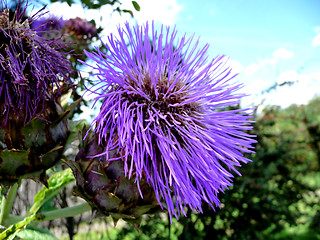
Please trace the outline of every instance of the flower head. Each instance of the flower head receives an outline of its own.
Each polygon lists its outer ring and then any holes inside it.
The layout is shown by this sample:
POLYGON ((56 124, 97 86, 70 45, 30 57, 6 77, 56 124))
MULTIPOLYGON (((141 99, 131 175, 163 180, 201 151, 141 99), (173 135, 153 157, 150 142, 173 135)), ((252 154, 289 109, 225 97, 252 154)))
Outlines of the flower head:
POLYGON ((33 22, 31 26, 32 29, 37 32, 37 34, 44 37, 48 39, 53 39, 59 37, 62 33, 63 25, 65 22, 61 16, 60 18, 54 15, 51 15, 47 17, 42 17, 34 21, 33 22))
POLYGON ((95 35, 97 30, 96 29, 91 23, 85 20, 78 17, 77 18, 69 19, 69 20, 65 22, 63 27, 65 32, 75 37, 76 38, 81 39, 86 38, 90 39, 95 35))
POLYGON ((242 85, 232 83, 231 69, 225 66, 224 56, 218 56, 209 62, 207 54, 208 44, 202 48, 198 47, 199 42, 185 36, 178 39, 176 29, 170 31, 169 27, 158 32, 154 29, 154 25, 137 26, 132 29, 127 23, 124 29, 118 29, 119 37, 109 36, 108 42, 104 44, 110 54, 104 54, 97 49, 96 53, 85 52, 95 63, 91 67, 96 70, 99 86, 94 90, 98 95, 96 100, 102 99, 101 111, 93 121, 94 132, 99 135, 99 143, 106 147, 104 154, 106 161, 116 160, 107 153, 117 151, 124 163, 124 170, 127 177, 134 177, 137 183, 144 177, 153 188, 159 202, 164 201, 169 212, 178 218, 181 213, 185 214, 184 207, 188 205, 191 209, 201 211, 202 201, 209 203, 212 207, 219 206, 217 194, 232 185, 232 171, 239 173, 234 167, 251 160, 244 157, 243 152, 251 152, 253 140, 251 135, 243 131, 251 129, 250 109, 227 110, 229 106, 237 104, 243 95, 235 93, 242 85))
POLYGON ((5 3, 1 0, 0 11, 0 37, 1 41, 0 52, 0 109, 1 115, 0 122, 0 126, 7 122, 10 113, 24 118, 26 123, 43 112, 46 99, 50 99, 59 94, 61 83, 69 81, 70 67, 70 63, 62 54, 54 49, 59 48, 61 44, 57 41, 49 41, 37 35, 34 31, 29 28, 35 16, 31 17, 24 21, 22 21, 24 13, 27 10, 19 4, 14 14, 11 14, 5 3))

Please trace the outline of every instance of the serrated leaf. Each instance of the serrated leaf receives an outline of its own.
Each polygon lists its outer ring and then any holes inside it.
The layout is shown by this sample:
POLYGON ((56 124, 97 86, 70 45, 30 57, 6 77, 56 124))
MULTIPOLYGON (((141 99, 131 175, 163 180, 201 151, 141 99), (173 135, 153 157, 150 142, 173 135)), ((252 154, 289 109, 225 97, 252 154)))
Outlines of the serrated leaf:
POLYGON ((140 7, 138 3, 136 1, 132 1, 132 3, 136 11, 140 11, 140 7))
POLYGON ((28 214, 34 214, 38 212, 38 211, 44 203, 56 195, 57 195, 60 190, 69 183, 75 180, 74 176, 71 169, 69 168, 67 169, 59 172, 55 174, 48 180, 48 184, 49 188, 43 187, 37 194, 34 199, 34 203, 30 209, 28 214))
POLYGON ((53 234, 46 232, 41 232, 36 230, 30 229, 23 229, 25 230, 21 230, 18 234, 18 236, 25 240, 59 240, 53 234))

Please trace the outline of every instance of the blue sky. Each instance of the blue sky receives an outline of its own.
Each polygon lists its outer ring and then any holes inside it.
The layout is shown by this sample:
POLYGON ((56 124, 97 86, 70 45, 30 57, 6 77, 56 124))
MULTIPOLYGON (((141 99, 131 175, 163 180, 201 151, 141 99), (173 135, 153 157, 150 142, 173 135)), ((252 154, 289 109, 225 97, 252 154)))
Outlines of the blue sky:
MULTIPOLYGON (((314 0, 271 0, 267 1, 257 0, 226 0, 222 1, 188 0, 137 0, 141 7, 141 12, 135 12, 135 21, 128 16, 114 14, 110 17, 112 10, 108 7, 102 8, 98 13, 93 11, 85 12, 77 4, 68 9, 67 4, 61 5, 57 2, 48 8, 51 12, 62 15, 66 18, 80 16, 88 19, 95 18, 99 15, 103 16, 101 23, 106 30, 104 35, 114 32, 117 25, 127 21, 142 23, 146 21, 154 20, 157 24, 175 25, 178 31, 183 34, 200 36, 201 42, 210 44, 209 55, 212 59, 218 54, 226 54, 230 59, 230 64, 236 72, 240 72, 236 79, 247 86, 241 90, 252 95, 243 100, 244 105, 256 104, 266 98, 264 105, 275 104, 285 107, 292 103, 303 104, 320 92, 320 1, 314 0), (284 86, 266 96, 259 93, 271 86, 276 82, 281 83, 288 80, 296 82, 292 87, 284 86)), ((130 0, 123 0, 123 7, 134 9, 130 0)))
MULTIPOLYGON (((320 1, 290 1, 286 0, 276 1, 243 0, 211 1, 177 1, 183 5, 175 23, 180 31, 195 32, 205 42, 209 42, 211 46, 209 52, 210 56, 222 53, 227 55, 241 65, 236 69, 242 70, 237 78, 246 84, 248 91, 254 96, 248 101, 259 102, 263 98, 271 98, 266 100, 265 104, 278 104, 286 107, 292 103, 304 103, 320 91, 320 51, 319 46, 312 46, 312 42, 319 33, 320 21, 319 11, 320 7, 320 1), (278 94, 274 92, 267 96, 259 96, 259 93, 269 87, 277 81, 280 82, 292 79, 293 81, 300 80, 293 87, 283 87, 278 90, 278 94)), ((314 44, 319 45, 319 42, 314 44)))
POLYGON ((315 34, 314 31, 315 27, 320 25, 320 17, 319 13, 320 5, 320 1, 305 1, 283 0, 279 1, 241 0, 211 1, 193 1, 187 0, 185 1, 180 1, 184 6, 176 23, 181 31, 191 32, 195 32, 208 42, 212 42, 212 51, 221 51, 235 59, 239 60, 243 65, 247 65, 260 58, 268 57, 270 53, 280 47, 293 50, 293 49, 299 54, 304 54, 303 58, 308 58, 313 56, 309 46, 315 34))

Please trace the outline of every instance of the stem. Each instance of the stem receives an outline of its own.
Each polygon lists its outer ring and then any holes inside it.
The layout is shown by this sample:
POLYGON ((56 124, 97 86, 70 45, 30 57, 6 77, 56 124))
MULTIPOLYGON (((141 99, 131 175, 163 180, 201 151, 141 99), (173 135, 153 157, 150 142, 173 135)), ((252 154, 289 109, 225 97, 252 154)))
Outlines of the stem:
POLYGON ((11 187, 8 194, 7 198, 4 197, 6 196, 3 196, 1 201, 0 218, 0 225, 4 225, 3 224, 7 216, 10 214, 15 197, 18 189, 18 183, 14 183, 11 187))
POLYGON ((47 221, 48 221, 56 219, 71 217, 76 216, 80 214, 88 211, 92 209, 88 203, 84 203, 82 204, 71 207, 64 208, 56 210, 48 211, 37 214, 37 221, 42 221, 40 222, 47 221))
POLYGON ((7 227, 15 224, 23 220, 24 219, 26 218, 23 216, 18 216, 10 214, 3 220, 3 224, 2 225, 7 227))

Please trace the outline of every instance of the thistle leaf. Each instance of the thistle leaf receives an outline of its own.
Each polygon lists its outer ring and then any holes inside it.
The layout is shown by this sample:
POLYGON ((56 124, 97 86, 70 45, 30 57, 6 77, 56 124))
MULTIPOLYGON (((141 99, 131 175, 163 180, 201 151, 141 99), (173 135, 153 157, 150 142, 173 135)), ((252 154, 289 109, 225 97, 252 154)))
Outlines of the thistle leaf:
POLYGON ((48 184, 49 188, 43 187, 37 194, 34 199, 34 203, 30 209, 28 214, 34 214, 38 212, 38 211, 44 203, 56 195, 57 195, 60 190, 65 186, 71 182, 75 180, 75 179, 70 168, 67 169, 59 172, 55 174, 48 180, 48 184))

